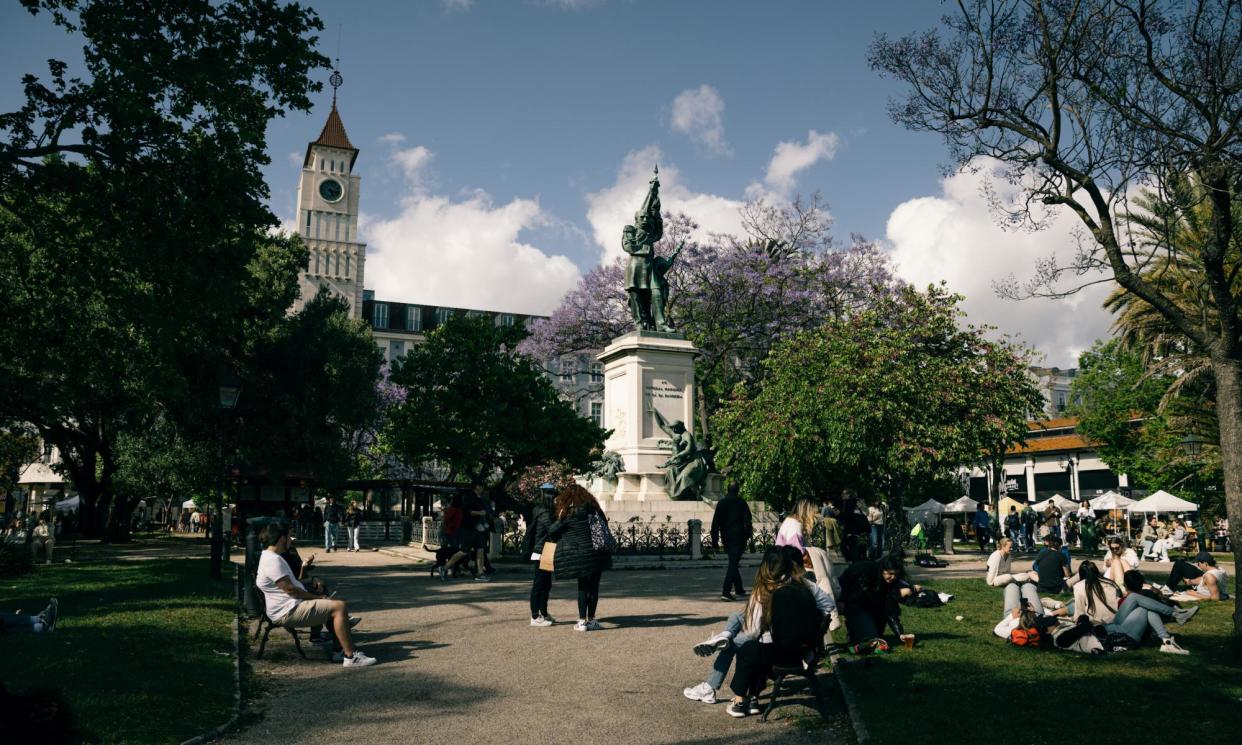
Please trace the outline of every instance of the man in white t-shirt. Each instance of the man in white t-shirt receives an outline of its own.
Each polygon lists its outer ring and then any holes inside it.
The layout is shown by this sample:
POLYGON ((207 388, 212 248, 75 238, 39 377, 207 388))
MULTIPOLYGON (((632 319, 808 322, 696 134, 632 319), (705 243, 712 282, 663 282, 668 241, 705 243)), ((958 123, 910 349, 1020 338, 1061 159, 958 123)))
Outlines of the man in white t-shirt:
POLYGON ((263 593, 267 615, 275 624, 296 627, 311 627, 331 623, 342 649, 341 657, 345 667, 373 665, 377 661, 355 648, 352 642, 346 602, 309 592, 295 576, 281 554, 288 551, 290 538, 287 525, 280 521, 273 521, 263 530, 262 539, 266 547, 260 556, 256 584, 263 593))

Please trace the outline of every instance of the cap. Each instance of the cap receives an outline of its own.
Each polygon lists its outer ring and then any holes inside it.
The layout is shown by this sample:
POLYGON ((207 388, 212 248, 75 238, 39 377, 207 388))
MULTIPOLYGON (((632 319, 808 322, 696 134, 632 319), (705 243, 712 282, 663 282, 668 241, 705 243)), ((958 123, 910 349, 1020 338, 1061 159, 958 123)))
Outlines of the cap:
POLYGON ((539 487, 541 491, 557 491, 557 487, 553 484, 549 482, 546 482, 539 487))
POLYGON ((1213 565, 1215 564, 1215 558, 1207 551, 1199 551, 1194 560, 1197 563, 1207 563, 1213 565))

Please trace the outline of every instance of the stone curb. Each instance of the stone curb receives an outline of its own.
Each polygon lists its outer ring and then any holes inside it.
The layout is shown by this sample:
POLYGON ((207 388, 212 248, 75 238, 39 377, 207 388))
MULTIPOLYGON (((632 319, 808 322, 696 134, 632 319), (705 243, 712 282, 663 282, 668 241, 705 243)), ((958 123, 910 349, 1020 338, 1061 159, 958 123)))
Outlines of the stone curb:
POLYGON ((870 741, 868 732, 860 714, 855 693, 845 680, 840 662, 840 654, 834 652, 829 659, 846 707, 846 712, 854 731, 856 743, 860 745, 864 745, 870 741))
POLYGON ((241 620, 240 611, 234 616, 232 628, 234 647, 234 712, 227 722, 207 732, 184 741, 179 745, 204 745, 218 739, 237 725, 242 711, 242 703, 240 661, 242 653, 240 626, 241 620))

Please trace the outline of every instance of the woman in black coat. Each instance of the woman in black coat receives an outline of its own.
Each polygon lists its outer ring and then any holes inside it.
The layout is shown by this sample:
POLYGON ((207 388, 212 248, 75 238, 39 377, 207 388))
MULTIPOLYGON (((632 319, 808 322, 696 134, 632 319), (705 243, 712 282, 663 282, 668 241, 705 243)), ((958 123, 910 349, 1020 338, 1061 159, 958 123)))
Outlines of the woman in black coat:
POLYGON ((554 485, 547 483, 541 486, 540 495, 535 503, 527 520, 524 553, 528 554, 535 571, 530 597, 531 626, 542 627, 552 626, 555 622, 548 612, 547 605, 553 578, 553 572, 541 569, 539 565, 544 544, 549 540, 548 529, 553 521, 551 512, 556 490, 554 485))
POLYGON ((575 631, 599 630, 600 626, 595 618, 602 572, 611 568, 611 554, 605 550, 596 550, 592 541, 590 525, 592 515, 604 520, 603 512, 595 498, 584 488, 575 483, 562 490, 556 497, 554 514, 556 519, 548 528, 549 538, 557 544, 554 556, 554 571, 556 579, 576 579, 578 586, 578 620, 575 631))

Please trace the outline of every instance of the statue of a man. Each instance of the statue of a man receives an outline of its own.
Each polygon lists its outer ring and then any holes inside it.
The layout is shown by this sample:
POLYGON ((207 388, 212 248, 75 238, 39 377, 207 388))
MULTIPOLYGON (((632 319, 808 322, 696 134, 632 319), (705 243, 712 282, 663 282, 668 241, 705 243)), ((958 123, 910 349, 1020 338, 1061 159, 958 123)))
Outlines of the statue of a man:
POLYGON ((659 193, 658 167, 657 166, 642 206, 635 216, 635 225, 626 225, 623 231, 622 248, 630 257, 626 269, 625 284, 633 321, 637 330, 651 330, 657 328, 657 321, 653 318, 652 307, 654 244, 663 237, 663 223, 659 193))
POLYGON ((652 243, 640 242, 637 227, 628 224, 623 230, 622 248, 630 257, 626 266, 625 283, 633 322, 637 330, 647 330, 655 327, 651 316, 652 260, 654 251, 652 243))

